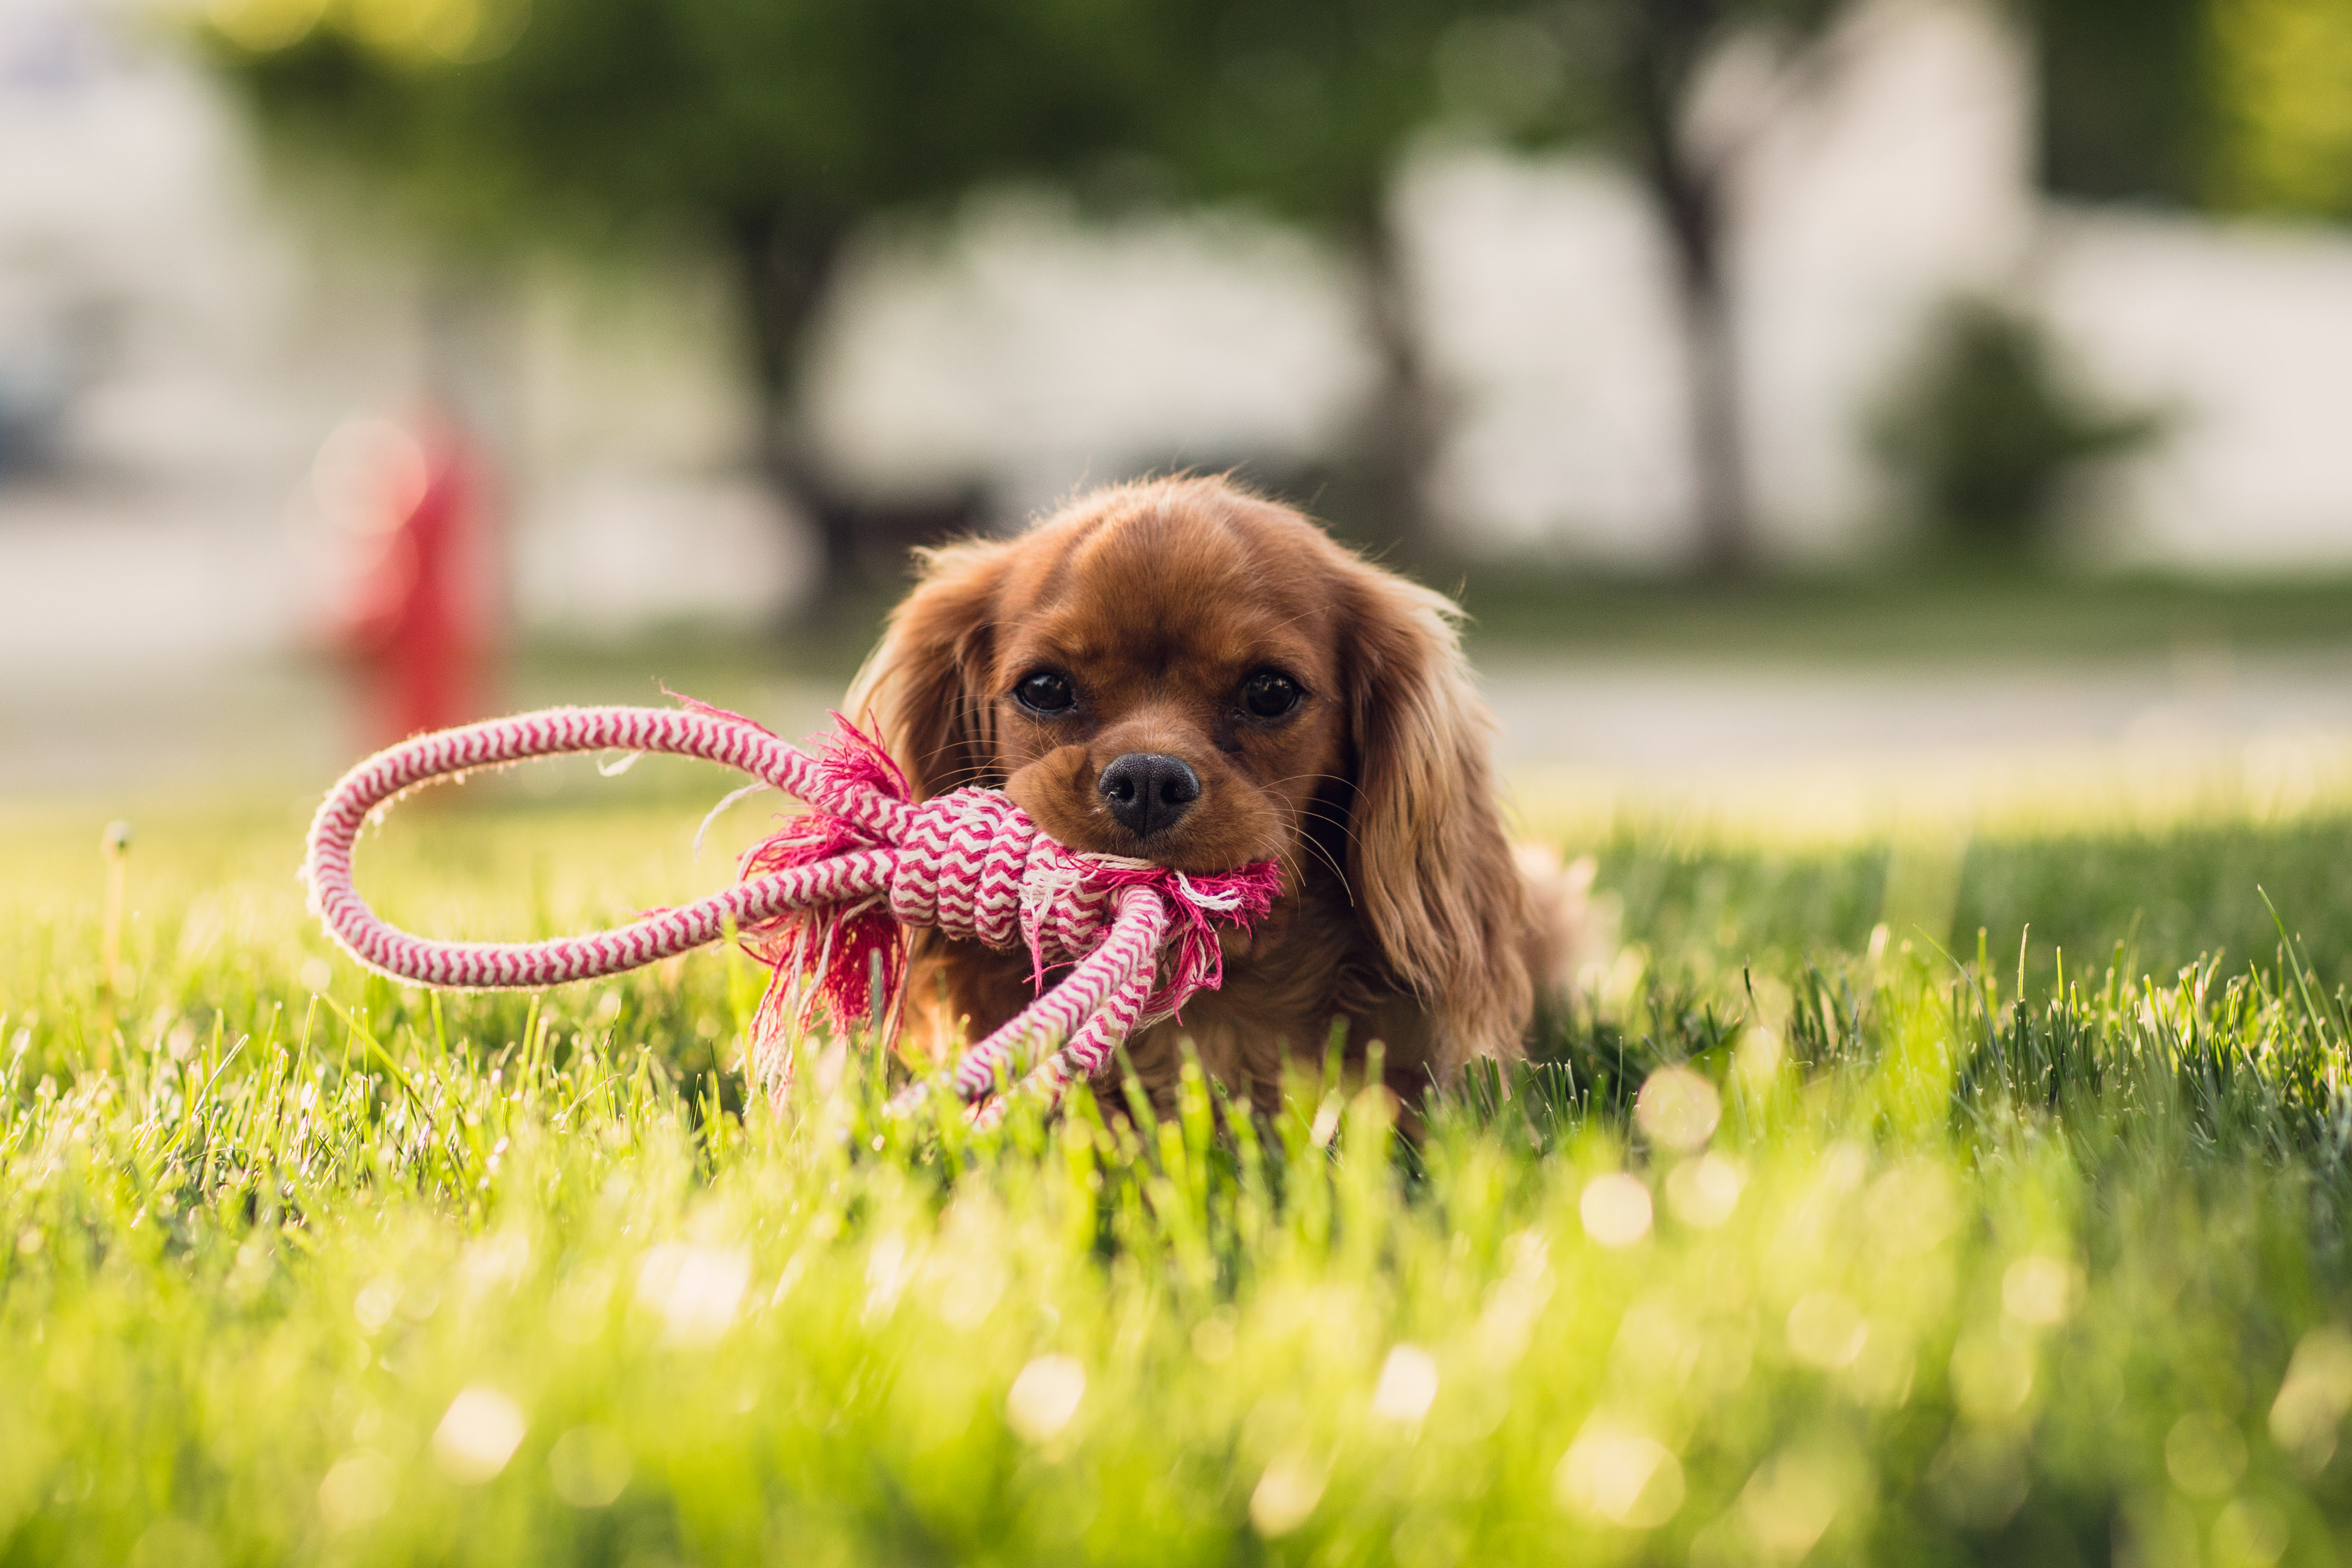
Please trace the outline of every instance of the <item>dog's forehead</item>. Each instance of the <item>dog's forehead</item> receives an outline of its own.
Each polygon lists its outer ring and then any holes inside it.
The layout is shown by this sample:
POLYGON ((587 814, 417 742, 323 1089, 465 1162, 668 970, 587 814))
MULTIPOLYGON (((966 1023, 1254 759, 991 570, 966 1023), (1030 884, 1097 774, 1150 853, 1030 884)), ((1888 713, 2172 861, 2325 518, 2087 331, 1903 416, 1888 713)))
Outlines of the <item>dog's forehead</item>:
POLYGON ((1011 624, 1072 660, 1139 663, 1162 668, 1198 659, 1223 666, 1278 656, 1309 661, 1329 643, 1333 605, 1326 574, 1290 530, 1192 506, 1144 506, 1111 511, 1044 540, 1012 583, 1011 624))

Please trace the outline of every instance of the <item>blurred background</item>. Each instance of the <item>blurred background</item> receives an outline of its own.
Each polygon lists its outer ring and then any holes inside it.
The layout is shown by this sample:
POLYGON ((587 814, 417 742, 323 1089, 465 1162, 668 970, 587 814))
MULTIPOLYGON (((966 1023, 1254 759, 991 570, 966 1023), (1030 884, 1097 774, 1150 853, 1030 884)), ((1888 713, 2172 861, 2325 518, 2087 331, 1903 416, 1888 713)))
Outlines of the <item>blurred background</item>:
POLYGON ((1012 528, 1087 485, 1178 468, 1234 469, 1466 602, 1506 758, 1528 798, 1794 800, 1831 816, 2025 776, 2109 790, 2212 773, 2291 805, 2342 773, 2352 734, 2352 0, 0 0, 0 799, 86 801, 310 784, 408 729, 552 700, 656 700, 659 679, 801 733, 820 724, 925 540, 1012 528))

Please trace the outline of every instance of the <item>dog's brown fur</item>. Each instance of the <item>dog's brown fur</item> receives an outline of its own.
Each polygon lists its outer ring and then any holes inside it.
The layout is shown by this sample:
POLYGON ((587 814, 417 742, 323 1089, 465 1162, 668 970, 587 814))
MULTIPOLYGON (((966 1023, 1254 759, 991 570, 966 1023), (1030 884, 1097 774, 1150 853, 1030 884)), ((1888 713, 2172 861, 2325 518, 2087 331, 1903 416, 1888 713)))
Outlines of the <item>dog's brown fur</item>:
MULTIPOLYGON (((1296 512, 1216 479, 1188 477, 1098 490, 1015 538, 937 548, 850 694, 851 711, 876 725, 923 797, 973 783, 1002 787, 1063 844, 1208 873, 1265 858, 1281 863, 1285 893, 1252 938, 1227 937, 1225 983, 1129 1042, 1129 1056, 1144 1082, 1164 1095, 1190 1038, 1208 1071, 1264 1106, 1275 1101, 1285 1051, 1318 1058, 1333 1023, 1344 1020, 1351 1061, 1374 1039, 1383 1043, 1387 1081, 1411 1102, 1475 1057, 1516 1057, 1530 1011, 1527 899, 1499 820, 1486 750, 1492 720, 1469 685, 1449 601, 1345 550, 1296 512), (1137 752, 1174 754, 1199 774, 1202 795, 1178 824, 1143 842, 1111 816, 1096 784, 1113 758, 1137 752), (1236 696, 1252 674, 1272 668, 1297 682, 1306 695, 1283 720, 1251 719, 1236 696), (1041 668, 1066 676, 1078 694, 1070 712, 1040 719, 1013 698, 1014 686, 1041 668)), ((1031 998, 1028 958, 923 933, 911 987, 917 1037, 942 1051, 959 1026, 977 1040, 1031 998)))

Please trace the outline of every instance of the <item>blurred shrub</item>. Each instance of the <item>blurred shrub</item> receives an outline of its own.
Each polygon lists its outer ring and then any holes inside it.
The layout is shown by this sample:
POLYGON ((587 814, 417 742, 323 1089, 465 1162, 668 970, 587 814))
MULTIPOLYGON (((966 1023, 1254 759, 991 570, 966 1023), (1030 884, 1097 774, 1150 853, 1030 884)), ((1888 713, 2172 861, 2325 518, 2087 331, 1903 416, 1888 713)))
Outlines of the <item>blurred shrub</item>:
POLYGON ((2212 63, 2214 0, 2014 0, 2030 31, 2039 79, 2041 175, 2048 189, 2063 196, 2195 207, 2206 195, 2216 149, 2220 89, 2212 63))
POLYGON ((1995 300, 1969 298, 1947 305, 1931 325, 1924 350, 1874 423, 1874 443, 1919 521, 1936 537, 1968 547, 2017 552, 2045 544, 2063 521, 2068 480, 2085 463, 2141 449, 2161 436, 2166 419, 2158 411, 2113 409, 2070 380, 2045 328, 2027 315, 1995 300))
POLYGON ((2212 0, 2210 74, 2216 85, 2220 110, 2219 145, 2209 194, 2223 207, 2340 219, 2352 216, 2352 4, 2345 0, 2212 0))

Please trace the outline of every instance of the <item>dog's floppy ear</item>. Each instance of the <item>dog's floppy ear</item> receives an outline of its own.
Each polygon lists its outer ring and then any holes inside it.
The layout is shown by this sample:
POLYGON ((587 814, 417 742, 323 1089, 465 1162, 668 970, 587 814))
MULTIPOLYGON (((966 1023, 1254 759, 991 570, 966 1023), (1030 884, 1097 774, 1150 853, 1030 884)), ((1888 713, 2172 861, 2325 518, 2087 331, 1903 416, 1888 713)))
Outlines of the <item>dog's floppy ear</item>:
POLYGON ((1521 947, 1528 919, 1525 895, 1499 818, 1488 752, 1493 719, 1470 685, 1450 600, 1379 568, 1350 562, 1350 634, 1346 649, 1354 793, 1350 814, 1350 879, 1357 909, 1392 973, 1433 1015, 1441 1031, 1433 1066, 1445 1078, 1472 1056, 1516 1057, 1533 1002, 1521 947))
POLYGON ((847 711, 856 722, 870 726, 908 773, 919 799, 972 784, 993 784, 993 710, 986 688, 994 635, 995 598, 1013 548, 1009 542, 982 540, 919 552, 922 575, 917 588, 893 611, 880 643, 863 667, 846 696, 847 711))

